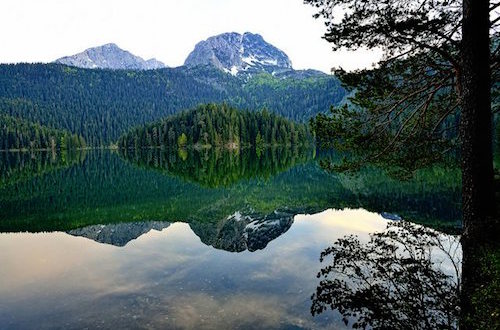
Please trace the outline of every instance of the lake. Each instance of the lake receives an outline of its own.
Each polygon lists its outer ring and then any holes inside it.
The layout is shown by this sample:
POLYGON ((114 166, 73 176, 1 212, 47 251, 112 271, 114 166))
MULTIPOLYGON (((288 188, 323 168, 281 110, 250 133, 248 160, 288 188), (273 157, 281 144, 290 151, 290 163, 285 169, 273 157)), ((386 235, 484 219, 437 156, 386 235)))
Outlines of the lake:
MULTIPOLYGON (((370 235, 390 232, 392 226, 405 233, 396 244, 420 251, 412 235, 426 230, 428 258, 443 287, 451 288, 457 280, 454 267, 460 257, 458 238, 452 234, 458 229, 460 217, 460 177, 458 169, 434 167, 417 172, 411 180, 401 181, 373 168, 352 174, 333 174, 322 169, 319 164, 320 159, 336 155, 309 149, 274 148, 256 152, 249 150, 152 150, 119 152, 106 150, 59 154, 48 152, 0 154, 0 329, 87 328, 151 328, 216 329, 231 328, 326 329, 346 327, 341 313, 329 309, 314 313, 312 307, 322 303, 317 290, 323 285, 317 275, 326 264, 320 261, 321 253, 341 239, 354 235, 359 241, 359 247, 379 244, 381 240, 370 243, 370 235)), ((355 284, 353 278, 337 276, 344 283, 355 284)), ((370 275, 368 262, 360 268, 370 275)), ((350 325, 356 318, 351 315, 346 319, 350 325)), ((402 281, 410 278, 399 272, 402 281)))

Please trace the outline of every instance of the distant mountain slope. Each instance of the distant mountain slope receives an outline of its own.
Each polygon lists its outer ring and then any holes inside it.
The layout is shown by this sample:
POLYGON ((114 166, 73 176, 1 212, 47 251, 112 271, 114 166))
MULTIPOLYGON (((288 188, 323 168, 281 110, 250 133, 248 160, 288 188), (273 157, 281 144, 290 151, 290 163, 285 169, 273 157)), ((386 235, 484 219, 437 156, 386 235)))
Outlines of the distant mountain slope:
POLYGON ((184 67, 142 71, 106 70, 88 70, 56 64, 18 64, 14 65, 0 65, 0 113, 82 135, 89 146, 107 145, 117 140, 119 136, 134 126, 150 122, 185 109, 193 107, 201 103, 225 103, 242 109, 257 110, 266 108, 270 111, 288 118, 300 121, 306 121, 317 113, 328 111, 331 105, 336 105, 345 97, 345 91, 335 77, 326 75, 282 78, 265 73, 260 73, 246 78, 235 77, 211 66, 184 67))
POLYGON ((248 32, 241 34, 234 33, 226 33, 211 37, 204 41, 199 42, 187 58, 185 62, 185 66, 212 65, 219 69, 234 75, 245 72, 246 73, 264 72, 273 73, 291 70, 293 65, 287 55, 282 51, 265 41, 261 35, 248 32))
POLYGON ((134 55, 120 48, 116 44, 110 43, 98 47, 90 48, 80 53, 70 56, 60 58, 55 61, 57 63, 83 68, 98 69, 112 69, 116 70, 120 69, 137 70, 145 70, 156 69, 166 67, 163 63, 153 58, 146 61, 140 57, 134 55))

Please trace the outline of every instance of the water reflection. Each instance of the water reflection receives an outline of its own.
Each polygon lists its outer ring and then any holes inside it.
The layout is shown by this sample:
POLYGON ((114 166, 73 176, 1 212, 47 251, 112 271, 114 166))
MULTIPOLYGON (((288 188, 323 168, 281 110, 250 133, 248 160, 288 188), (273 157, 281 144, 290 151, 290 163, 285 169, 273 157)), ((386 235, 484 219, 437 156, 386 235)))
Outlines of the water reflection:
MULTIPOLYGON (((191 222, 189 225, 191 229, 200 239, 203 243, 212 247, 230 252, 255 251, 264 249, 271 241, 284 234, 293 224, 293 214, 278 212, 274 212, 268 215, 261 215, 254 213, 242 213, 238 212, 218 222, 191 222)), ((162 230, 170 226, 170 222, 150 221, 148 222, 130 222, 124 223, 88 226, 67 231, 68 234, 89 239, 99 243, 122 247, 153 230, 162 230)))
POLYGON ((278 212, 274 212, 268 215, 250 214, 243 214, 239 211, 216 224, 194 222, 190 224, 191 228, 200 238, 202 242, 215 248, 231 252, 241 252, 247 250, 251 252, 264 249, 270 242, 285 233, 293 225, 293 214, 278 212))
MULTIPOLYGON (((200 239, 203 243, 212 247, 230 252, 241 252, 247 250, 251 252, 264 249, 271 241, 284 234, 293 225, 293 215, 288 213, 274 212, 268 215, 262 216, 258 214, 244 214, 238 212, 219 222, 193 222, 189 224, 190 228, 200 239)), ((169 226, 170 222, 153 221, 148 222, 132 222, 113 224, 88 226, 67 231, 68 234, 89 239, 99 243, 112 245, 120 247, 126 246, 130 242, 146 234, 152 230, 157 230, 161 231, 169 226)))
MULTIPOLYGON (((0 183, 0 233, 0 304, 0 327, 13 328, 208 328, 345 328, 339 313, 325 313, 312 317, 310 295, 318 284, 314 274, 321 269, 316 258, 325 248, 346 235, 358 235, 360 242, 369 242, 369 233, 384 232, 388 223, 403 218, 447 228, 455 226, 459 218, 460 183, 454 170, 434 168, 421 171, 411 181, 403 182, 388 178, 375 169, 368 169, 353 176, 326 173, 318 165, 314 154, 302 154, 297 150, 280 151, 276 149, 257 154, 229 151, 205 150, 171 154, 161 150, 150 150, 143 154, 120 155, 109 151, 88 152, 82 156, 17 154, 0 157, 4 185, 0 183)), ((445 262, 439 268, 447 274, 449 264, 445 262)), ((426 270, 412 265, 419 272, 426 270)))
POLYGON ((369 242, 362 242, 356 235, 349 235, 341 238, 321 253, 320 260, 324 265, 317 275, 320 281, 312 298, 311 315, 319 315, 330 309, 340 313, 345 324, 360 329, 458 329, 461 268, 461 248, 458 237, 444 235, 431 229, 404 221, 389 223, 386 231, 370 234, 369 242))
POLYGON ((310 294, 318 284, 315 274, 319 269, 316 256, 335 240, 347 234, 359 235, 362 240, 368 240, 368 233, 383 231, 388 222, 379 215, 362 210, 328 210, 316 215, 295 215, 292 226, 282 235, 268 243, 266 248, 255 252, 230 253, 205 245, 186 223, 175 223, 162 230, 152 229, 120 248, 64 233, 30 233, 0 234, 0 324, 8 328, 135 328, 139 327, 203 329, 226 328, 260 329, 264 328, 283 329, 295 328, 338 329, 345 327, 340 317, 333 315, 310 316, 310 294))
POLYGON ((12 179, 8 185, 0 185, 0 232, 39 231, 67 231, 89 226, 154 221, 176 222, 180 220, 189 222, 203 240, 214 247, 233 246, 234 251, 257 250, 266 244, 254 241, 247 225, 229 219, 238 212, 255 220, 274 217, 274 213, 285 215, 279 226, 268 226, 276 233, 267 235, 273 237, 286 230, 290 221, 285 219, 301 213, 314 213, 330 208, 364 208, 395 219, 402 218, 438 227, 455 228, 460 218, 460 181, 456 170, 438 169, 427 169, 418 173, 413 180, 403 182, 388 178, 377 169, 368 169, 353 176, 327 173, 321 169, 312 157, 291 151, 270 151, 262 153, 260 158, 248 154, 229 152, 217 155, 217 150, 204 150, 188 156, 185 161, 178 157, 169 155, 160 150, 148 151, 155 153, 129 161, 116 153, 105 151, 89 152, 75 162, 56 158, 56 162, 70 166, 39 166, 39 158, 52 159, 50 155, 32 158, 29 154, 18 154, 13 157, 26 157, 22 166, 7 166, 9 171, 19 173, 29 168, 22 180, 12 179), (230 242, 224 238, 229 229, 239 233, 242 240, 230 242), (191 173, 195 166, 201 170, 191 173))
POLYGON ((218 148, 197 150, 193 148, 185 149, 147 149, 131 150, 125 149, 121 150, 121 156, 126 160, 142 168, 154 170, 182 178, 187 181, 196 183, 206 187, 214 188, 230 186, 239 181, 255 178, 267 179, 294 166, 304 163, 313 158, 314 150, 309 148, 280 148, 274 147, 257 151, 251 148, 230 150, 218 148))
POLYGON ((114 246, 123 247, 131 241, 136 239, 152 230, 158 230, 160 231, 168 227, 171 224, 167 222, 152 221, 150 222, 124 223, 101 225, 95 225, 74 229, 67 232, 69 234, 75 236, 84 237, 100 243, 114 245, 114 246))
POLYGON ((53 171, 65 168, 82 163, 86 155, 85 151, 62 152, 58 151, 9 152, 0 151, 0 187, 6 186, 32 179, 37 176, 43 175, 53 171))

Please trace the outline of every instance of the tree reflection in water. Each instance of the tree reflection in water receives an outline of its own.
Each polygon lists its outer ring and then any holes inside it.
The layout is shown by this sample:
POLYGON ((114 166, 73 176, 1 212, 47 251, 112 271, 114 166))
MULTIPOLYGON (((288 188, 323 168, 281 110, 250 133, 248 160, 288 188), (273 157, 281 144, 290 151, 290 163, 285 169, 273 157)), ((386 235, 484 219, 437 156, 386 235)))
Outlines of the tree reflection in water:
POLYGON ((357 236, 349 235, 337 240, 334 245, 321 252, 320 261, 326 264, 316 276, 321 279, 312 297, 311 314, 317 315, 329 309, 338 311, 341 315, 344 323, 354 328, 395 329, 453 329, 458 327, 461 251, 459 238, 442 234, 433 230, 407 222, 390 222, 385 232, 371 234, 368 242, 363 244, 357 236))

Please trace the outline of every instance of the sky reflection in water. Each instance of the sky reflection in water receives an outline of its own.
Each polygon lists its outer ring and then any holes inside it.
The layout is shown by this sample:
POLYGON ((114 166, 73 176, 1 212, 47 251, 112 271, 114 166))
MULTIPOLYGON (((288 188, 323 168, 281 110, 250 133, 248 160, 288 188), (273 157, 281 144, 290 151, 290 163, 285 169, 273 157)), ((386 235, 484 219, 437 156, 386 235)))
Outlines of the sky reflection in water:
MULTIPOLYGON (((287 150, 271 150, 259 158, 244 151, 238 154, 210 152, 192 153, 185 160, 163 152, 123 156, 107 152, 88 153, 74 157, 46 157, 42 154, 2 154, 0 161, 0 266, 0 328, 14 329, 81 328, 170 328, 197 329, 232 328, 343 328, 343 324, 338 313, 326 312, 313 318, 310 313, 311 297, 318 283, 316 275, 321 267, 319 256, 323 250, 345 235, 359 235, 361 242, 368 242, 368 234, 384 230, 390 221, 378 213, 390 212, 421 223, 442 222, 453 227, 458 216, 459 185, 453 172, 432 168, 409 182, 399 182, 383 176, 378 171, 367 171, 353 177, 329 174, 319 168, 314 154, 287 150)), ((451 267, 445 264, 441 266, 445 271, 451 267)))
POLYGON ((0 287, 0 323, 12 328, 27 327, 47 328, 57 327, 132 327, 139 326, 194 328, 247 327, 251 328, 324 327, 341 326, 338 322, 331 324, 333 313, 314 319, 309 315, 310 297, 316 286, 316 274, 319 269, 318 257, 321 251, 335 240, 347 234, 356 234, 366 240, 368 233, 385 229, 387 221, 377 214, 361 210, 328 210, 314 215, 297 215, 291 228, 282 236, 269 243, 266 249, 254 252, 230 253, 203 244, 186 223, 176 223, 161 231, 153 230, 128 243, 125 247, 117 247, 58 232, 32 234, 26 233, 0 234, 0 276, 2 280, 0 287))

